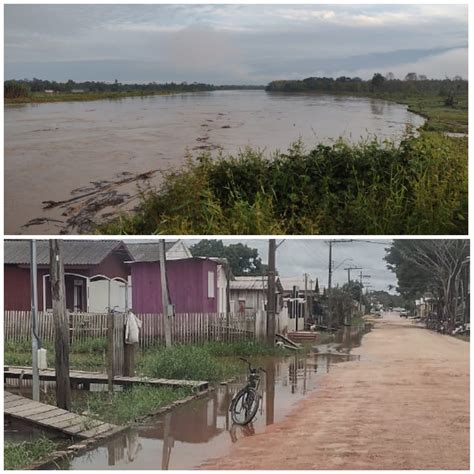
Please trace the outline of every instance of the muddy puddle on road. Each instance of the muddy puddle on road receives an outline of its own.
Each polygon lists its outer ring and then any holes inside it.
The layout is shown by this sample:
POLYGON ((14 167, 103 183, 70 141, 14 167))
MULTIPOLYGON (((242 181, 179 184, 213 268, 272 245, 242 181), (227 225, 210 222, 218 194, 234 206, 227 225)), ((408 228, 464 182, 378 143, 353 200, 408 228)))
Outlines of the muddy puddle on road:
POLYGON ((358 346, 365 330, 353 328, 346 328, 338 334, 338 343, 318 346, 318 352, 312 352, 306 355, 297 354, 284 358, 270 358, 257 362, 266 369, 267 373, 262 375, 260 387, 262 398, 261 406, 253 423, 243 427, 232 424, 228 408, 233 395, 245 384, 245 376, 225 385, 220 385, 206 397, 181 406, 166 414, 151 419, 144 424, 130 428, 127 432, 112 439, 92 450, 82 454, 59 466, 49 466, 50 470, 55 468, 76 470, 103 469, 190 469, 197 468, 208 459, 223 456, 229 451, 233 443, 244 437, 264 431, 266 426, 280 421, 290 413, 296 403, 315 390, 334 364, 360 358, 350 354, 351 349, 358 346))

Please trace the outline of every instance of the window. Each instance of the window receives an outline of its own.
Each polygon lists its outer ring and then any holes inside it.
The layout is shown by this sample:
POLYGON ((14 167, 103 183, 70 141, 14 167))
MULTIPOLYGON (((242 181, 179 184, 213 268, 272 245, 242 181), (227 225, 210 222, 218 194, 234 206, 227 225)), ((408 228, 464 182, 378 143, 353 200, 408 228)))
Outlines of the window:
POLYGON ((215 274, 213 271, 209 271, 208 274, 208 298, 215 298, 215 274))

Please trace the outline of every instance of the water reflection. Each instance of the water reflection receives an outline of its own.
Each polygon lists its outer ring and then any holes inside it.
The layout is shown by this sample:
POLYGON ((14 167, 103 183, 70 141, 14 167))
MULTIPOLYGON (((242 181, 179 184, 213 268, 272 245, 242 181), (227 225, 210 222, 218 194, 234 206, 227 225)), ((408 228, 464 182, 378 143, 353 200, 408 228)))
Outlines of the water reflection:
POLYGON ((283 359, 268 359, 264 361, 265 374, 260 388, 263 399, 258 412, 252 423, 246 426, 233 425, 230 418, 229 407, 232 398, 245 382, 245 375, 240 379, 226 385, 220 385, 206 397, 184 405, 162 416, 154 418, 145 424, 132 428, 124 434, 110 440, 103 445, 74 459, 67 465, 63 465, 62 469, 194 469, 210 458, 225 455, 232 444, 243 438, 264 431, 266 426, 280 421, 289 413, 296 403, 317 387, 321 379, 333 365, 357 357, 350 354, 351 349, 359 345, 363 332, 361 328, 356 329, 347 327, 338 333, 336 343, 318 347, 318 352, 312 352, 308 355, 295 354, 283 359))

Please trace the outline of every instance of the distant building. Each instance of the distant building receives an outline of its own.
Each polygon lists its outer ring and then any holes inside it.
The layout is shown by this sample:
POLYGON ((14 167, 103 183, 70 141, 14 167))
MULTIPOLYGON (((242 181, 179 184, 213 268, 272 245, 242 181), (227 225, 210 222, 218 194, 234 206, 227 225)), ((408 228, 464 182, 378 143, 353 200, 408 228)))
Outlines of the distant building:
POLYGON ((48 94, 52 94, 56 91, 50 89, 46 89, 45 91, 44 89, 44 93, 48 94))
POLYGON ((83 93, 86 91, 83 89, 73 89, 72 88, 71 93, 83 93))

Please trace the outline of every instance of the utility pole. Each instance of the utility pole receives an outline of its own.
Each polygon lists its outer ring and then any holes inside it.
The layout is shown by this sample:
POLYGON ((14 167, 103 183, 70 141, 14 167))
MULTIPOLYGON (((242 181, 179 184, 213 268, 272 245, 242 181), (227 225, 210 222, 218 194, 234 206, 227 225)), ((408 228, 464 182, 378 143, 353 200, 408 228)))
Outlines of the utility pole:
POLYGON ((56 383, 56 403, 59 408, 71 410, 71 389, 69 375, 69 325, 66 302, 64 271, 60 241, 56 239, 50 239, 50 276, 53 316, 55 328, 55 361, 56 383))
POLYGON ((331 300, 332 276, 333 270, 332 249, 332 245, 338 243, 343 243, 350 242, 353 240, 341 240, 333 239, 328 241, 329 247, 329 254, 328 277, 328 289, 327 293, 328 297, 328 330, 331 330, 332 326, 332 309, 331 305, 332 301, 331 300))
POLYGON ((37 311, 38 307, 37 286, 37 251, 36 240, 30 240, 30 256, 31 260, 30 265, 31 295, 31 305, 32 327, 32 397, 34 401, 40 401, 39 379, 38 356, 39 345, 37 311))
MULTIPOLYGON (((351 280, 351 270, 362 270, 362 267, 351 266, 344 268, 348 273, 348 287, 350 286, 351 280)), ((350 311, 348 324, 351 325, 352 323, 353 309, 352 302, 351 305, 350 311)), ((350 288, 348 288, 349 293, 350 295, 350 288)), ((360 300, 359 303, 360 305, 360 300)))
POLYGON ((304 322, 304 326, 303 330, 306 330, 307 326, 307 323, 309 315, 309 306, 308 287, 308 274, 306 273, 304 274, 305 280, 305 305, 304 322))
POLYGON ((275 281, 276 265, 276 239, 270 239, 269 242, 268 267, 267 306, 267 343, 273 346, 275 342, 275 321, 276 289, 275 281))
POLYGON ((362 270, 362 267, 351 266, 349 267, 344 268, 348 273, 348 283, 350 286, 351 278, 351 270, 362 270))
POLYGON ((166 265, 166 252, 165 239, 160 239, 160 253, 159 257, 160 261, 160 271, 161 285, 162 301, 163 313, 165 336, 165 347, 171 347, 171 322, 172 310, 169 296, 167 280, 166 265))

